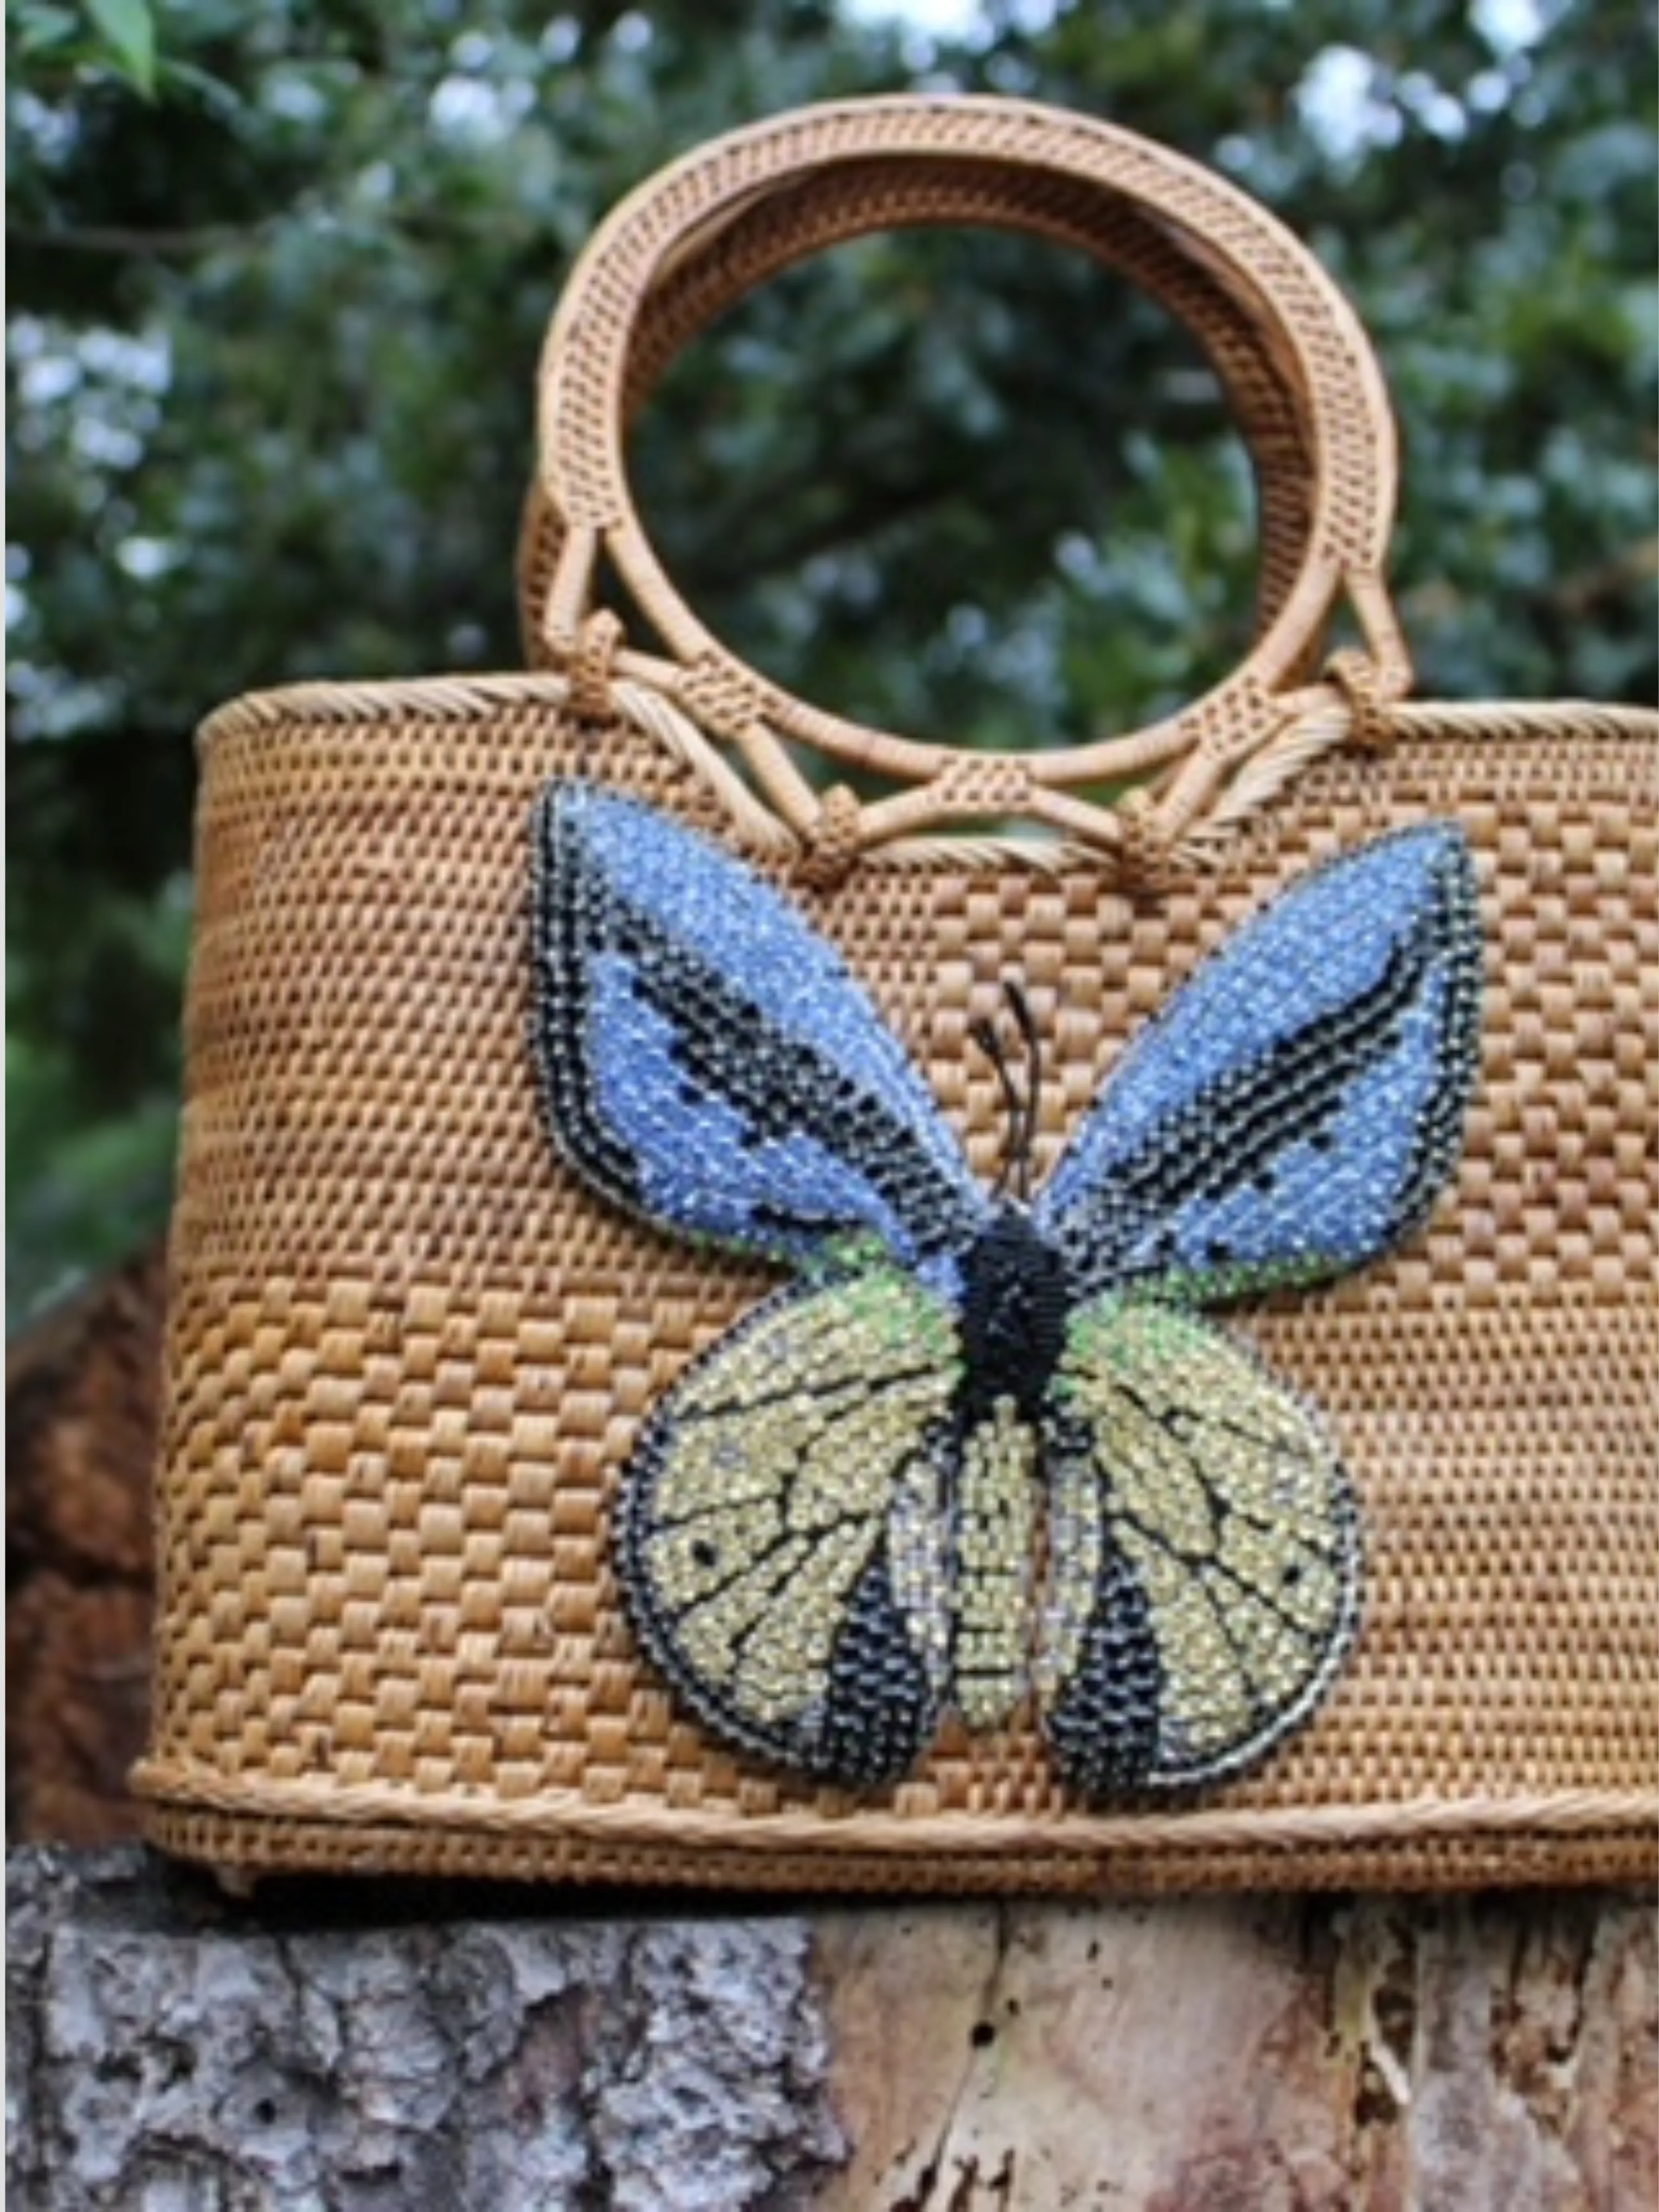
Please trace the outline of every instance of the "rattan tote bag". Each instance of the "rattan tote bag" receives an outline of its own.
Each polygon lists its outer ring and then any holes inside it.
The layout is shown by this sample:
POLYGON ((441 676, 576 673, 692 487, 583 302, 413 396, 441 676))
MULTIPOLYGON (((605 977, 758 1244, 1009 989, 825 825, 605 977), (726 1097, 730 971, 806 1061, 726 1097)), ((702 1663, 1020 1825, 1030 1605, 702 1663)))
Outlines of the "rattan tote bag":
POLYGON ((997 100, 894 97, 803 110, 720 139, 643 185, 593 238, 550 328, 520 578, 534 673, 273 691, 228 705, 204 730, 187 1099, 173 1239, 155 1729, 137 1779, 158 1844, 228 1869, 406 1871, 823 1889, 995 1890, 1589 1881, 1652 1871, 1656 1804, 1651 1112, 1656 717, 1586 705, 1417 702, 1382 577, 1395 480, 1393 428, 1374 357, 1341 296, 1275 219, 1200 167, 1095 119, 997 100), (1141 283, 1198 333, 1253 453, 1263 549, 1257 641, 1233 676, 1165 722, 1064 751, 994 757, 855 726, 742 665, 677 595, 634 511, 622 433, 675 350, 747 287, 838 238, 919 222, 988 223, 1069 243, 1141 283), (1364 643, 1328 659, 1340 609, 1364 643))

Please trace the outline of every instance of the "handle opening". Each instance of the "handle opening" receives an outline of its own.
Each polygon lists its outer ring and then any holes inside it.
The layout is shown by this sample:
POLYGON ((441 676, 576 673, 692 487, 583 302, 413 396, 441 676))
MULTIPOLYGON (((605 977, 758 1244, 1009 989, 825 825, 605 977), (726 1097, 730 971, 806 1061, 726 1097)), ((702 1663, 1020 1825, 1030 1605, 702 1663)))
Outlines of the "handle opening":
MULTIPOLYGON (((834 246, 750 293, 675 358, 627 436, 627 460, 644 525, 701 622, 765 680, 822 702, 846 718, 969 750, 1040 752, 1168 716, 1236 667, 1273 605, 1264 587, 1260 511, 1248 448, 1218 374, 1194 335, 1135 285, 1049 240, 942 227, 834 246)), ((1295 513, 1279 513, 1280 541, 1293 539, 1295 513)), ((1277 574, 1302 550, 1280 544, 1277 574)))

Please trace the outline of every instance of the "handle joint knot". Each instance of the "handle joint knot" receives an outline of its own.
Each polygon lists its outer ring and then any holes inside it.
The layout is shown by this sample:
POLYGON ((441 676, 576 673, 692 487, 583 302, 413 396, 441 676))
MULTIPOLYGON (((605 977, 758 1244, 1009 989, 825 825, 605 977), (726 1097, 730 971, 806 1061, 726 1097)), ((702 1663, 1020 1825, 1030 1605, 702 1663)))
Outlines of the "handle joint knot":
POLYGON ((574 720, 584 727, 600 728, 612 725, 621 719, 613 688, 617 658, 623 639, 623 624, 613 612, 601 609, 590 613, 581 623, 568 659, 568 709, 574 720))
POLYGON ((1349 647, 1333 654, 1326 663, 1325 678, 1340 693, 1349 710, 1350 722, 1346 742, 1366 755, 1381 756, 1392 750, 1399 732, 1389 710, 1391 703, 1384 696, 1379 671, 1375 662, 1364 653, 1349 647))
POLYGON ((843 881, 857 861, 861 848, 862 810, 857 797, 848 786, 838 783, 823 793, 816 814, 802 836, 802 852, 794 871, 802 881, 815 888, 833 889, 843 881))
POLYGON ((1118 803, 1117 811, 1122 834, 1119 852, 1120 872, 1127 886, 1134 890, 1158 891, 1168 888, 1175 876, 1175 837, 1158 803, 1147 788, 1139 786, 1127 792, 1118 803))

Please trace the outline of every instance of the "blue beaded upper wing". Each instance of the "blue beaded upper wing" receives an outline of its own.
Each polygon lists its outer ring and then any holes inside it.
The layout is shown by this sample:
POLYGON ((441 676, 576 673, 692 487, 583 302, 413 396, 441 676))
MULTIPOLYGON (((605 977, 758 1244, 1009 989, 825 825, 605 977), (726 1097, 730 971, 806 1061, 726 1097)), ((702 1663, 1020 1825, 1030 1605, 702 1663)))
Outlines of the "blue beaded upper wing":
POLYGON ((1036 1223, 1063 1252, 1074 1295, 1141 1283, 1198 1304, 1347 1273, 1374 1260, 1419 1224, 1457 1155, 1476 1042, 1480 975, 1480 933, 1468 845, 1455 826, 1436 823, 1387 836, 1316 869, 1238 928, 1139 1032, 1113 1069, 1033 1208, 1036 1223))
POLYGON ((678 1231, 802 1262, 849 1231, 872 1232, 902 1262, 921 1270, 969 1244, 990 1210, 925 1084, 834 948, 761 878, 652 808, 579 782, 554 781, 539 799, 535 822, 536 1051, 554 1138, 570 1161, 607 1196, 678 1231))

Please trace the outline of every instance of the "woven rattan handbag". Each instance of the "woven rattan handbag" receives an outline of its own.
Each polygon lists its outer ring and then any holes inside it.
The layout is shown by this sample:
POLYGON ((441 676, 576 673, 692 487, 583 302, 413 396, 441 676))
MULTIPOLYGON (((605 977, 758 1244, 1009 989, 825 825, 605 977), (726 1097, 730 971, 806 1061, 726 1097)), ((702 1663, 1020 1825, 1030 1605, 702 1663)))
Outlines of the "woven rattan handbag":
POLYGON ((544 362, 539 477, 520 565, 537 673, 380 686, 309 686, 237 701, 208 724, 199 817, 199 921, 174 1244, 154 1742, 137 1774, 151 1832, 167 1848, 225 1868, 413 1870, 770 1887, 962 1889, 1577 1881, 1653 1866, 1658 1539, 1648 1024, 1656 974, 1652 716, 1575 705, 1409 704, 1405 653, 1381 577, 1395 487, 1389 412, 1370 349, 1318 267, 1255 204, 1187 161, 1094 120, 1019 103, 882 98, 803 112, 695 154, 629 199, 577 269, 544 362), (628 410, 678 347, 774 269, 841 237, 899 222, 983 222, 1068 242, 1135 277, 1209 349, 1253 450, 1264 537, 1259 641, 1231 680, 1160 726, 1077 750, 1007 758, 956 753, 855 726, 803 703, 735 661, 676 597, 641 533, 622 467, 628 410), (1352 1217, 1412 1122, 1410 1203, 1396 1175, 1389 1250, 1368 1265, 1280 1267, 1278 1287, 1216 1316, 1170 1285, 1261 1290, 1253 1241, 1319 1191, 1311 1235, 1352 1217), (727 1245, 765 1218, 791 1286, 727 1245), (1316 1179, 1372 1126, 1357 1198, 1316 1179), (1021 1607, 1045 1624, 1029 1680, 1004 1645, 1021 1607), (1322 673, 1328 623, 1345 603, 1365 638, 1322 673), (626 620, 594 605, 601 561, 629 600, 626 620))

